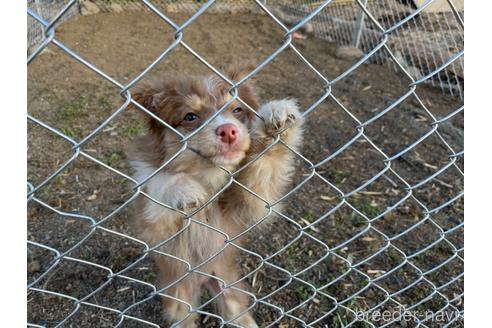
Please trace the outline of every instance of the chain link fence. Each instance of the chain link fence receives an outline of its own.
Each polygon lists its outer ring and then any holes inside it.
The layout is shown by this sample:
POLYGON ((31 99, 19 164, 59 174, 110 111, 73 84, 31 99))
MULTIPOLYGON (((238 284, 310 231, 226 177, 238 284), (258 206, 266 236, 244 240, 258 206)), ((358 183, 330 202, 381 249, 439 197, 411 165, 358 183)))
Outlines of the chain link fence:
MULTIPOLYGON (((294 152, 299 169, 289 190, 280 198, 289 205, 280 214, 269 203, 270 214, 262 220, 276 222, 264 232, 252 226, 250 241, 241 246, 228 239, 225 246, 240 247, 243 275, 240 280, 249 282, 250 309, 261 327, 383 327, 388 326, 457 327, 464 326, 463 165, 463 11, 458 1, 361 1, 134 1, 28 1, 28 94, 28 179, 28 327, 130 327, 165 326, 159 301, 166 291, 155 284, 155 268, 148 256, 156 250, 134 236, 122 221, 131 214, 133 202, 143 195, 142 184, 133 178, 124 163, 124 156, 112 141, 124 135, 127 143, 142 130, 137 121, 120 121, 133 110, 147 116, 152 114, 132 98, 132 88, 180 50, 215 75, 225 78, 216 64, 189 44, 187 31, 209 13, 224 14, 221 19, 243 15, 260 16, 284 36, 247 77, 260 81, 287 51, 296 59, 298 75, 312 75, 322 85, 320 94, 301 109, 308 125, 303 150, 294 152), (117 12, 143 8, 166 28, 173 41, 132 77, 105 70, 84 55, 84 33, 68 46, 58 31, 66 24, 86 22, 74 17, 111 11, 117 12), (57 87, 47 72, 65 69, 50 57, 74 60, 79 66, 71 72, 82 79, 90 73, 117 92, 120 101, 85 95, 54 108, 55 99, 46 95, 57 87), (309 49, 328 39, 336 50, 333 59, 346 48, 359 49, 333 71, 326 71, 328 48, 316 49, 321 59, 313 58, 309 49), (377 80, 390 79, 381 89, 390 89, 395 82, 404 83, 404 88, 363 104, 356 102, 370 98, 376 87, 362 82, 363 72, 377 80), (427 84, 439 85, 447 93, 438 96, 427 84), (172 15, 187 12, 178 19, 172 15), (95 112, 82 113, 87 107, 95 112), (98 117, 105 108, 110 112, 98 117), (91 184, 80 183, 86 178, 91 184)), ((239 326, 219 316, 211 305, 211 298, 189 312, 201 314, 200 326, 239 326)), ((66 89, 75 89, 68 75, 66 89)), ((269 84, 270 89, 282 83, 277 79, 269 84)), ((236 183, 234 173, 229 173, 229 183, 236 183)), ((244 40, 252 32, 242 30, 244 40)), ((278 72, 287 71, 287 66, 280 66, 278 72)), ((238 85, 231 83, 233 95, 238 85)), ((149 34, 161 32, 151 29, 149 34)))

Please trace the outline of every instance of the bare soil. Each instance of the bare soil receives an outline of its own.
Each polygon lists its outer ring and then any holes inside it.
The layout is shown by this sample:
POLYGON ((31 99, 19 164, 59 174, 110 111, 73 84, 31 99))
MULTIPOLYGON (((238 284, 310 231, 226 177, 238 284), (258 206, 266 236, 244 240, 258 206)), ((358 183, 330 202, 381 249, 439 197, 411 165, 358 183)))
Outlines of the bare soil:
MULTIPOLYGON (((387 65, 364 64, 332 86, 331 95, 307 116, 305 140, 293 187, 306 182, 286 200, 285 218, 281 218, 269 229, 257 228, 248 233, 249 241, 244 247, 266 258, 274 254, 263 267, 257 257, 243 253, 239 261, 254 294, 265 301, 256 305, 253 311, 261 327, 278 320, 278 327, 300 327, 304 324, 280 313, 279 309, 308 323, 320 319, 312 327, 342 327, 356 319, 350 311, 367 310, 379 304, 385 309, 393 309, 399 304, 410 306, 416 304, 418 310, 444 308, 447 298, 457 309, 463 310, 463 278, 436 290, 463 272, 463 228, 444 233, 463 222, 463 198, 429 216, 425 212, 449 201, 463 190, 463 161, 459 159, 441 174, 418 188, 392 211, 383 216, 377 216, 404 198, 408 192, 400 177, 412 186, 448 164, 450 151, 435 133, 417 146, 391 162, 391 169, 365 188, 345 199, 334 187, 347 194, 385 168, 384 157, 374 146, 389 156, 395 155, 430 131, 433 118, 423 109, 422 104, 439 120, 462 106, 462 101, 425 85, 419 85, 416 92, 421 102, 412 94, 392 110, 365 128, 364 132, 373 145, 360 136, 337 156, 317 168, 318 176, 311 177, 310 163, 319 163, 358 135, 356 118, 363 122, 385 109, 408 92, 409 78, 387 65), (302 233, 300 228, 313 222, 318 222, 302 233), (373 284, 368 280, 382 276, 373 284)), ((63 259, 34 286, 78 299, 97 291, 84 301, 101 307, 83 305, 58 295, 29 290, 27 319, 32 323, 52 327, 75 310, 65 327, 113 327, 120 319, 117 313, 103 308, 111 308, 121 311, 147 297, 156 281, 156 268, 146 257, 123 274, 127 277, 145 281, 148 285, 118 277, 106 284, 109 274, 118 272, 142 258, 143 245, 120 234, 133 235, 127 223, 132 213, 132 204, 109 216, 133 196, 132 182, 80 154, 76 160, 36 193, 34 197, 52 209, 31 200, 28 204, 28 239, 55 249, 75 260, 63 259), (91 219, 96 222, 105 219, 100 228, 93 229, 91 219), (80 213, 85 217, 70 216, 65 213, 80 213)), ((28 68, 28 113, 77 141, 85 137, 123 104, 119 89, 51 44, 28 68)), ((147 67, 174 40, 174 32, 157 16, 141 11, 117 13, 106 13, 78 18, 58 26, 56 37, 70 49, 122 84, 128 83, 147 67)), ((214 67, 223 67, 233 62, 251 60, 259 62, 265 59, 283 43, 283 32, 271 18, 259 15, 217 15, 201 16, 185 30, 183 40, 214 67)), ((325 94, 324 82, 288 47, 255 77, 263 100, 296 97, 304 110, 325 94)), ((82 147, 82 151, 105 164, 130 176, 131 172, 124 152, 133 138, 144 132, 143 115, 129 107, 82 147)), ((29 120, 28 127, 28 179, 35 187, 73 156, 70 143, 29 120)), ((310 36, 304 40, 294 40, 295 47, 329 80, 334 79, 357 61, 335 58, 335 44, 310 36)), ((209 70, 182 47, 177 47, 147 75, 154 76, 169 74, 210 74, 209 70)), ((148 327, 134 317, 166 327, 159 299, 155 297, 132 308, 122 323, 124 327, 148 327)), ((33 245, 28 245, 28 283, 38 278, 51 266, 55 252, 33 245)), ((463 117, 461 113, 438 127, 438 132, 455 151, 463 150, 463 117)), ((200 319, 202 327, 217 327, 214 317, 203 315, 200 319)), ((170 15, 176 22, 184 22, 186 15, 170 15)), ((215 313, 210 305, 206 310, 215 313)))

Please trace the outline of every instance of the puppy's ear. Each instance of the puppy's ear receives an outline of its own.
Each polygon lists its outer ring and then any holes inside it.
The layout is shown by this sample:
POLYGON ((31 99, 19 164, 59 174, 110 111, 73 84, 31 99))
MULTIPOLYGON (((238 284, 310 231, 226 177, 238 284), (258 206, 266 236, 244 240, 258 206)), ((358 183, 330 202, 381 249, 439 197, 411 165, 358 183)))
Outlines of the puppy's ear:
MULTIPOLYGON (((247 61, 249 62, 241 63, 236 63, 229 65, 226 69, 226 76, 231 80, 235 82, 239 81, 249 74, 249 73, 253 71, 256 66, 253 62, 247 61)), ((254 82, 255 76, 254 76, 249 79, 246 83, 249 83, 254 82)))
POLYGON ((150 111, 155 113, 156 106, 160 91, 155 83, 147 82, 139 85, 132 91, 132 98, 141 105, 150 111))
MULTIPOLYGON (((239 97, 255 110, 259 109, 260 100, 256 88, 256 76, 251 77, 239 87, 238 92, 239 97)), ((247 63, 240 64, 238 63, 230 65, 226 70, 226 76, 234 82, 238 82, 248 75, 249 73, 253 71, 256 65, 251 62, 245 62, 247 63)), ((248 116, 251 120, 255 115, 250 111, 248 111, 248 116)))
MULTIPOLYGON (((132 97, 133 99, 152 113, 164 119, 162 111, 160 108, 160 104, 165 96, 165 86, 163 82, 153 81, 147 81, 136 86, 132 93, 132 97)), ((146 113, 143 113, 147 120, 148 126, 149 131, 153 134, 158 135, 163 130, 164 126, 159 122, 155 119, 146 113)))

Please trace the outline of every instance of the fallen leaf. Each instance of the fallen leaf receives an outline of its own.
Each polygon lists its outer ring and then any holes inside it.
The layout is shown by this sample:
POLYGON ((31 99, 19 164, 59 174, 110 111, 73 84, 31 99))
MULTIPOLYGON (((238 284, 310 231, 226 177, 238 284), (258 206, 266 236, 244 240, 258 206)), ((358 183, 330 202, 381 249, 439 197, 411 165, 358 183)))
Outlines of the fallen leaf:
POLYGON ((361 194, 366 195, 383 195, 383 192, 371 191, 360 191, 361 194))
POLYGON ((372 274, 378 274, 378 275, 386 273, 386 271, 382 270, 368 270, 367 273, 372 274))
POLYGON ((97 199, 97 196, 99 192, 98 190, 94 190, 92 195, 90 195, 87 199, 87 201, 93 201, 93 200, 97 199))

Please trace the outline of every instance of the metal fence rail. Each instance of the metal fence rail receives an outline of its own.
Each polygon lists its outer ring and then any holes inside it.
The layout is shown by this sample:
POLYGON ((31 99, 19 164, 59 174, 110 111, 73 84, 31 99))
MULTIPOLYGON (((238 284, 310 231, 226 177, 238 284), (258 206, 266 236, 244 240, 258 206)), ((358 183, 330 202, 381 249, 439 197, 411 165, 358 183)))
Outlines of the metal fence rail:
MULTIPOLYGON (((323 286, 316 286, 301 278, 299 272, 290 272, 258 254, 251 247, 247 252, 261 263, 252 273, 265 266, 277 268, 288 273, 290 282, 271 293, 276 293, 291 283, 301 283, 308 287, 310 296, 291 309, 285 309, 269 302, 269 298, 252 296, 254 300, 252 306, 259 304, 269 307, 277 313, 275 321, 267 323, 267 327, 274 327, 284 319, 292 320, 298 327, 326 327, 325 320, 342 308, 351 318, 339 326, 367 327, 390 326, 403 320, 402 316, 426 306, 426 301, 436 296, 445 303, 425 318, 413 314, 412 319, 416 326, 429 327, 436 326, 434 319, 444 313, 454 313, 441 326, 446 327, 463 326, 464 312, 460 301, 465 297, 462 291, 451 297, 442 291, 452 284, 463 280, 463 272, 455 272, 446 278, 446 284, 436 284, 429 275, 452 261, 464 262, 464 248, 456 245, 448 236, 464 228, 462 217, 452 226, 443 227, 433 216, 445 208, 455 206, 463 197, 463 191, 457 191, 455 195, 434 208, 428 208, 415 192, 422 185, 438 181, 441 174, 451 169, 464 178, 464 174, 457 162, 464 157, 463 149, 454 149, 439 129, 464 111, 463 107, 451 109, 447 116, 438 116, 420 100, 418 87, 426 82, 447 84, 450 92, 462 95, 462 84, 451 81, 461 74, 464 51, 456 40, 456 46, 448 46, 433 63, 423 64, 409 50, 419 53, 418 47, 425 35, 415 36, 423 28, 414 21, 419 15, 425 18, 425 10, 434 1, 430 0, 416 8, 406 7, 406 15, 382 19, 381 8, 377 4, 383 3, 400 8, 403 1, 352 1, 349 5, 335 0, 304 2, 287 6, 283 3, 258 0, 250 4, 255 10, 272 19, 285 33, 284 41, 269 57, 259 64, 245 79, 255 76, 286 49, 292 50, 305 65, 325 83, 325 94, 302 113, 307 118, 323 100, 329 99, 350 116, 357 126, 354 137, 317 163, 311 163, 300 153, 296 152, 297 158, 309 168, 309 174, 300 184, 291 187, 284 197, 288 197, 302 185, 312 179, 320 179, 337 191, 340 201, 333 209, 309 225, 299 227, 299 238, 303 236, 313 239, 324 251, 319 260, 302 271, 307 271, 328 256, 334 256, 347 265, 348 270, 323 286), (366 120, 360 119, 340 102, 334 89, 339 82, 366 62, 381 62, 380 52, 387 54, 386 60, 391 60, 399 71, 411 80, 406 93, 396 101, 366 120), (397 152, 390 154, 383 152, 366 133, 367 128, 407 99, 415 99, 423 111, 432 119, 425 134, 397 152), (346 206, 364 218, 364 232, 372 232, 384 241, 384 246, 359 263, 355 262, 335 251, 363 234, 346 239, 334 246, 329 246, 312 235, 314 224, 324 224, 340 206, 346 206), (296 46, 293 35, 307 25, 313 23, 315 34, 326 38, 328 33, 338 43, 351 43, 362 48, 365 53, 352 66, 333 79, 328 79, 316 66, 306 59, 296 46), (321 167, 332 161, 347 148, 355 144, 359 140, 363 140, 383 158, 384 168, 352 191, 343 192, 319 172, 321 167), (449 153, 448 162, 416 183, 409 183, 394 167, 394 162, 431 137, 437 137, 449 153), (350 203, 349 198, 381 178, 389 175, 398 179, 398 183, 405 186, 403 198, 373 218, 367 216, 350 203), (410 199, 415 202, 423 215, 413 225, 393 236, 376 229, 373 223, 392 212, 401 204, 410 199), (396 239, 415 230, 424 223, 430 223, 438 232, 438 238, 431 244, 423 245, 412 253, 407 253, 394 244, 396 239), (327 292, 326 288, 350 273, 356 273, 365 278, 365 286, 346 299, 337 299, 327 292), (394 250, 404 259, 395 267, 374 277, 360 268, 390 248, 394 250), (404 266, 410 266, 419 276, 397 292, 387 290, 379 283, 404 266), (435 267, 423 269, 414 259, 442 242, 452 249, 452 254, 435 267), (333 302, 333 309, 308 322, 297 315, 307 303, 315 299, 319 294, 333 302), (374 288, 384 295, 384 300, 359 313, 349 304, 368 288, 374 288), (397 297, 421 282, 431 287, 430 294, 416 303, 403 304, 397 297), (370 314, 386 308, 389 303, 400 306, 405 312, 382 324, 370 319, 370 314), (331 14, 338 10, 350 10, 350 19, 340 20, 345 16, 331 14), (401 43, 402 35, 416 38, 415 45, 401 43), (294 23, 287 26, 283 15, 289 15, 294 23), (412 67, 418 67, 420 75, 416 77, 412 67), (357 27, 370 26, 369 32, 357 27), (332 28, 337 24, 343 28, 332 28)), ((183 31, 203 14, 212 8, 215 1, 194 3, 198 10, 179 26, 151 1, 143 0, 139 4, 154 14, 175 31, 175 41, 146 69, 129 83, 117 80, 82 57, 57 38, 57 25, 77 14, 79 1, 50 2, 54 7, 36 7, 37 1, 28 0, 28 43, 31 48, 28 52, 28 65, 36 61, 40 53, 49 45, 57 48, 119 89, 124 103, 85 138, 79 141, 46 123, 43 118, 28 114, 28 119, 31 123, 64 140, 70 144, 71 157, 43 181, 35 185, 28 180, 28 202, 67 219, 89 222, 90 229, 85 237, 64 252, 35 240, 28 240, 28 247, 50 253, 50 266, 27 285, 28 292, 61 298, 73 302, 73 310, 55 325, 63 326, 85 306, 112 312, 118 317, 117 327, 131 322, 142 327, 148 326, 159 327, 158 323, 152 322, 147 318, 134 316, 132 310, 162 295, 164 290, 127 274, 154 251, 142 241, 118 231, 109 229, 103 225, 126 208, 134 199, 143 194, 141 182, 95 158, 83 146, 98 135, 114 120, 132 106, 147 114, 152 114, 132 98, 132 87, 162 60, 179 47, 184 49, 212 72, 227 81, 225 76, 191 47, 183 36, 183 31), (83 213, 68 213, 61 211, 38 196, 49 183, 64 173, 67 167, 80 158, 93 162, 135 185, 134 194, 105 217, 97 219, 83 213), (135 261, 120 270, 73 256, 73 252, 99 231, 140 244, 146 249, 135 261), (80 298, 71 294, 47 289, 42 282, 62 264, 68 262, 82 264, 107 272, 107 279, 91 293, 80 298), (118 278, 150 288, 149 295, 123 310, 105 307, 89 300, 118 278)), ((462 13, 448 0, 448 12, 436 24, 451 25, 461 33, 464 28, 462 13)), ((218 320, 220 325, 238 326, 213 313, 209 313, 201 306, 191 311, 209 315, 218 320)), ((29 327, 43 327, 43 322, 28 322, 29 327)), ((278 213, 283 220, 296 222, 283 213, 278 213)), ((229 81, 234 96, 238 85, 229 81)), ((235 183, 235 177, 231 174, 228 181, 235 183)), ((443 36, 434 30, 435 38, 443 36)), ((288 243, 277 254, 288 248, 288 243)), ((304 142, 320 142, 315 139, 304 142)))

